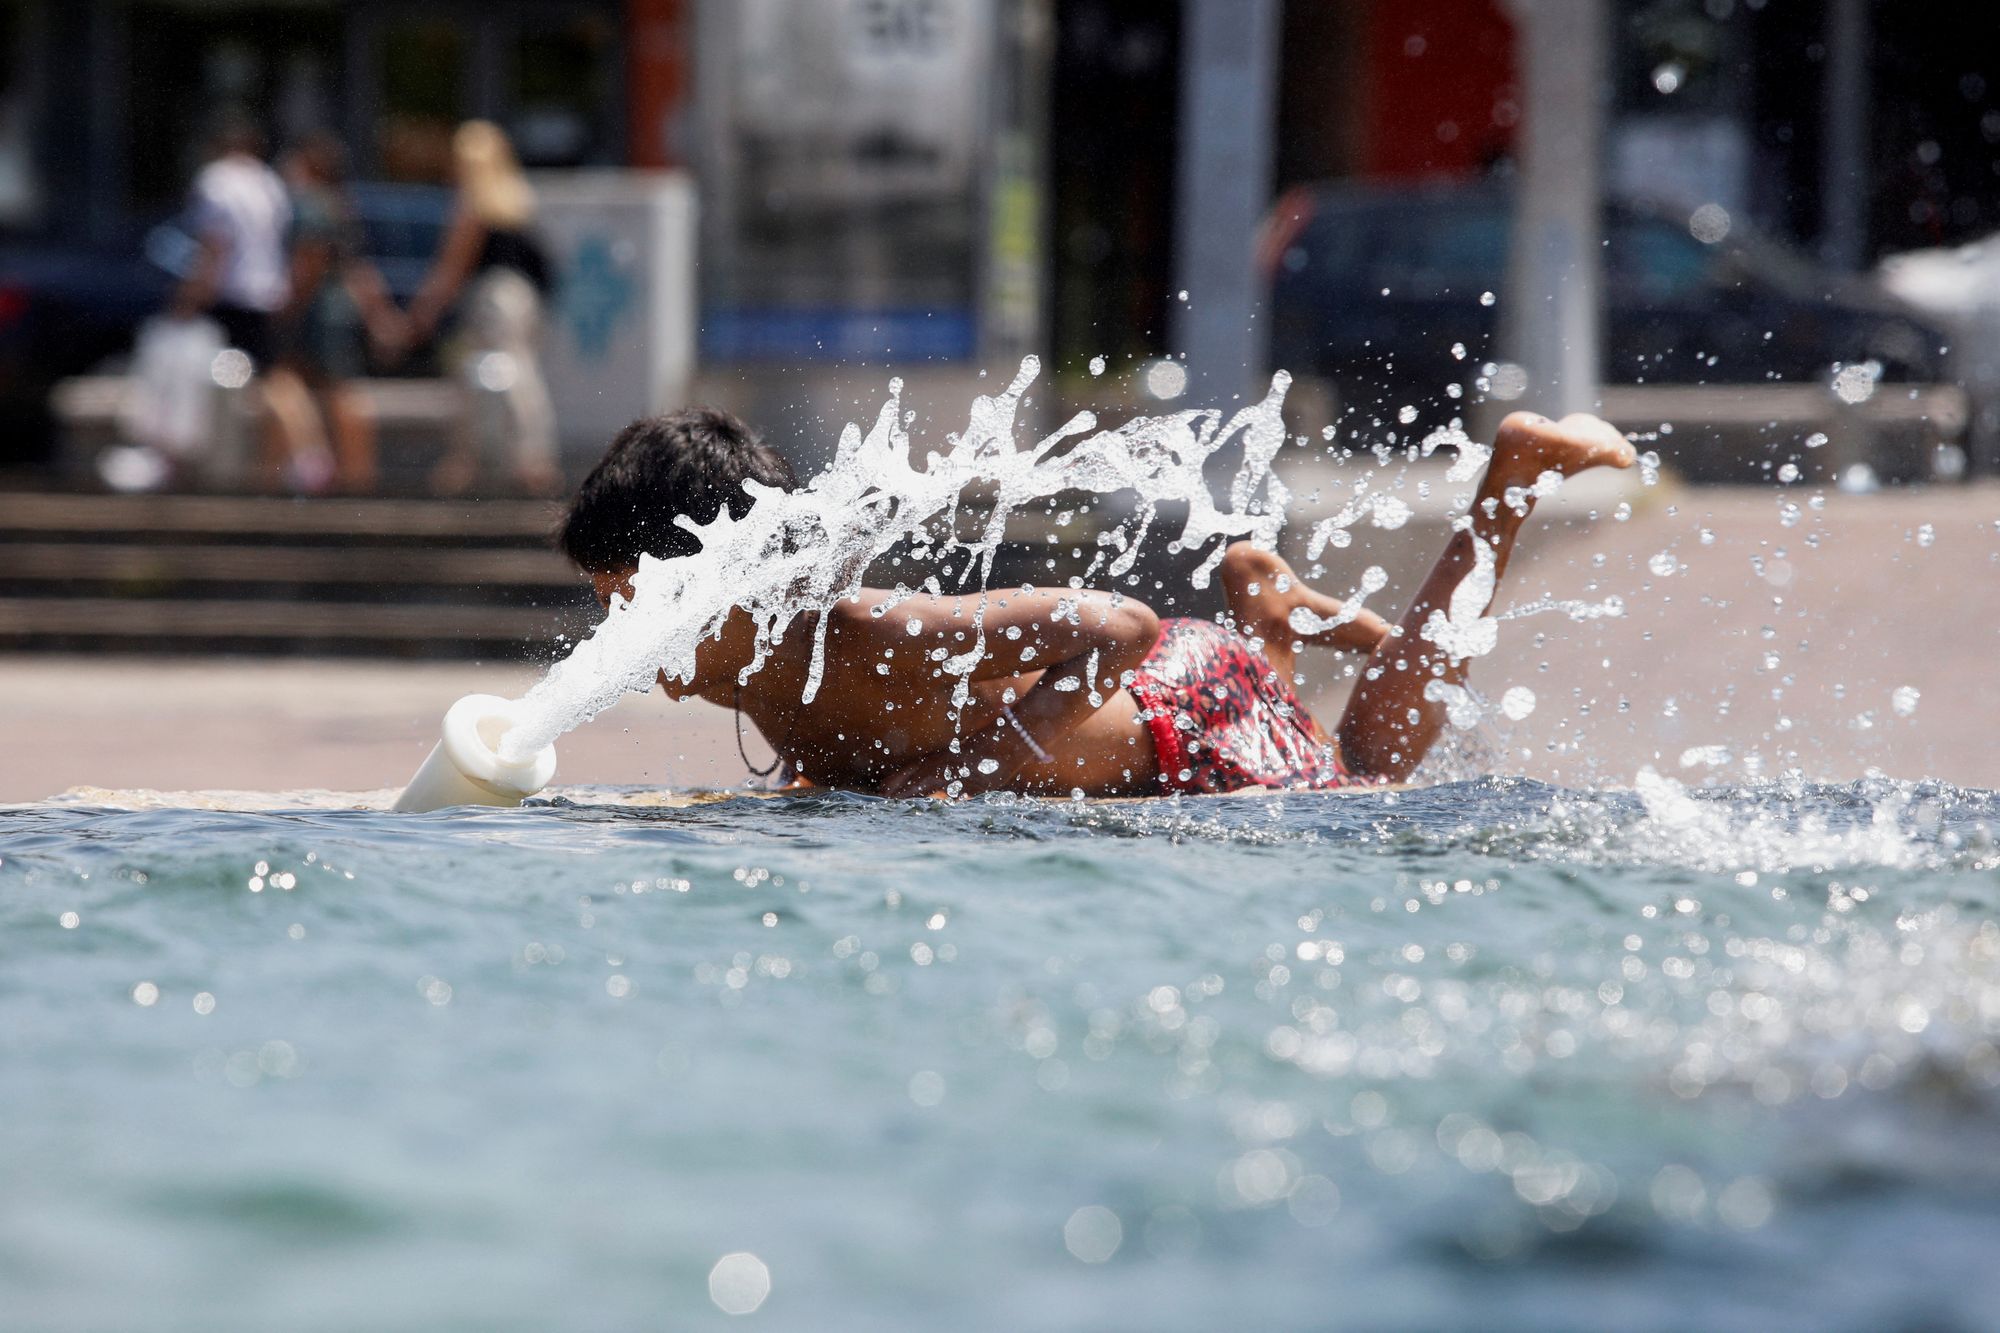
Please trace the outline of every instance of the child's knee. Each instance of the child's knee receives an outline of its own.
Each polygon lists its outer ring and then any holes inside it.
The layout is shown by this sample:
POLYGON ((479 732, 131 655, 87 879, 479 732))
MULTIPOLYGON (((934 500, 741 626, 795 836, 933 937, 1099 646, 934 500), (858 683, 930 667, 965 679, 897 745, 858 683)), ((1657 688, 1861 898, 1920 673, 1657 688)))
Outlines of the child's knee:
POLYGON ((1260 549, 1250 541, 1237 541, 1228 546, 1223 555, 1218 573, 1228 589, 1249 591, 1252 585, 1258 585, 1257 592, 1272 591, 1268 586, 1285 568, 1282 561, 1274 554, 1260 549))

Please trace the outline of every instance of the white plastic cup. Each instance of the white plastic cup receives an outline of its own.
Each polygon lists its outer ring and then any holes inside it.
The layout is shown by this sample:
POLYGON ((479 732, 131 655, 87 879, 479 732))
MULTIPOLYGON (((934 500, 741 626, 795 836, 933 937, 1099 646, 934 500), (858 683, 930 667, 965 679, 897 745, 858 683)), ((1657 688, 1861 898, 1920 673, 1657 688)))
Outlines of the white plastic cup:
POLYGON ((501 741, 516 721, 516 702, 492 695, 476 694, 463 697, 449 709, 443 721, 442 737, 391 808, 394 812, 424 812, 457 805, 516 806, 548 785, 556 770, 556 754, 552 745, 524 761, 506 761, 499 752, 501 741))

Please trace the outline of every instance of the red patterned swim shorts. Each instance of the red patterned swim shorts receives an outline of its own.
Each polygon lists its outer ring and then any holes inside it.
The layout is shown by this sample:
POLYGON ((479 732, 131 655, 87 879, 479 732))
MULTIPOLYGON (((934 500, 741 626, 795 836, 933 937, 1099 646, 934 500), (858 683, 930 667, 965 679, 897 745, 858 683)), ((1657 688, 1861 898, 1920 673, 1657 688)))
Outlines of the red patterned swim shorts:
POLYGON ((1208 620, 1181 618, 1163 620, 1161 639, 1135 673, 1129 688, 1154 739, 1162 785, 1172 792, 1221 793, 1252 787, 1326 789, 1358 784, 1342 763, 1337 746, 1300 702, 1290 682, 1242 635, 1208 620))

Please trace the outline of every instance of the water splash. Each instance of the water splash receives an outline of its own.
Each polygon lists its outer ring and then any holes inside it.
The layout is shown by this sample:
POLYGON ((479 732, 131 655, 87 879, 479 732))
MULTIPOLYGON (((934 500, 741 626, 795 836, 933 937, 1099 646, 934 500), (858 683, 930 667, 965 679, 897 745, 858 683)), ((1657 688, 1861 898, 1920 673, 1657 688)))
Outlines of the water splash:
MULTIPOLYGON (((1010 520, 1025 509, 1069 492, 1133 497, 1128 515, 1096 536, 1097 554, 1082 578, 1129 574, 1165 506, 1186 507, 1170 551, 1212 550, 1189 577, 1194 588, 1206 588, 1230 538, 1274 549, 1292 494, 1272 467, 1287 439, 1281 410, 1291 377, 1280 370, 1262 399, 1228 415, 1217 409, 1183 410, 1099 430, 1096 415, 1081 411, 1052 433, 1024 447, 1016 440, 1020 407, 1041 366, 1030 356, 1003 392, 974 399, 965 428, 931 449, 912 441, 897 378, 867 433, 851 422, 844 428, 831 466, 791 493, 745 481, 755 502, 740 520, 724 509, 706 524, 676 520, 700 541, 695 554, 668 560, 641 556, 630 600, 615 599, 605 620, 524 696, 500 751, 509 759, 533 754, 631 692, 648 692, 658 676, 691 682, 699 649, 740 609, 755 628, 754 652, 740 679, 756 672, 802 616, 812 624, 812 658, 801 702, 814 700, 824 677, 827 610, 859 594, 870 566, 907 541, 921 558, 963 557, 981 591, 969 648, 941 663, 961 706, 985 649, 985 591, 1010 520), (1219 501, 1210 474, 1216 456, 1233 444, 1241 455, 1219 501)), ((1501 620, 1552 610, 1580 619, 1621 613, 1616 597, 1599 604, 1543 602, 1489 614, 1495 584, 1493 551, 1475 540, 1475 565, 1422 633, 1459 659, 1491 653, 1501 620)), ((1384 529, 1400 528, 1413 516, 1409 505, 1361 477, 1352 500, 1314 525, 1305 545, 1308 560, 1352 541, 1347 529, 1364 520, 1384 529)), ((1447 482, 1471 482, 1493 452, 1451 428, 1434 432, 1411 455, 1454 449, 1447 482)), ((1322 632, 1360 614, 1363 600, 1388 583, 1382 569, 1370 566, 1336 618, 1294 613, 1294 630, 1322 632)), ((1513 507, 1555 492, 1562 478, 1551 472, 1506 499, 1513 507)), ((884 613, 901 599, 939 590, 934 577, 914 588, 899 584, 884 613)))
MULTIPOLYGON (((694 678, 697 648, 740 608, 756 626, 756 651, 744 677, 758 669, 797 619, 858 595, 868 566, 908 538, 920 539, 942 520, 935 554, 964 553, 986 586, 1009 520, 1023 508, 1067 492, 1135 495, 1133 515, 1099 538, 1102 572, 1115 577, 1130 571, 1164 504, 1187 506, 1175 544, 1192 550, 1220 538, 1247 538, 1268 549, 1275 543, 1290 495, 1271 467, 1286 438, 1281 409, 1291 376, 1279 371, 1265 397, 1227 417, 1210 408, 1141 418, 1098 432, 1096 416, 1084 411, 1030 447, 1018 447, 1015 436, 1021 400, 1040 372, 1031 356, 1003 393, 974 400, 966 428, 916 460, 896 379, 869 432, 848 424, 831 465, 799 491, 783 492, 745 481, 756 502, 740 520, 723 510, 707 524, 678 521, 701 541, 696 554, 669 560, 642 556, 630 601, 615 600, 607 618, 522 699, 518 722, 502 742, 505 755, 531 754, 615 703, 622 694, 650 690, 657 673, 685 681, 694 678), (1217 504, 1206 477, 1211 458, 1232 441, 1243 451, 1224 504, 1217 504), (961 518, 972 519, 974 536, 958 537, 961 518)), ((943 664, 961 700, 985 648, 983 601, 970 648, 943 664)), ((818 616, 805 702, 813 700, 823 677, 825 617, 818 616)), ((1223 552, 1221 543, 1191 577, 1195 588, 1205 587, 1223 552)))

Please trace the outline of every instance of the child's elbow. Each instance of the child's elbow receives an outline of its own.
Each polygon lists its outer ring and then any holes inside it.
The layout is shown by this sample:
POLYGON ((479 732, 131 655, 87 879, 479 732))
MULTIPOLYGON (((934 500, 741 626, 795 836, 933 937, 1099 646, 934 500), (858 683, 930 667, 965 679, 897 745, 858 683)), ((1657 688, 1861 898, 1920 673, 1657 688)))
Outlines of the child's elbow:
POLYGON ((1110 627, 1116 642, 1135 663, 1150 653, 1160 637, 1161 624, 1159 615, 1145 602, 1126 598, 1112 612, 1110 627))

